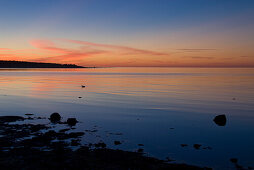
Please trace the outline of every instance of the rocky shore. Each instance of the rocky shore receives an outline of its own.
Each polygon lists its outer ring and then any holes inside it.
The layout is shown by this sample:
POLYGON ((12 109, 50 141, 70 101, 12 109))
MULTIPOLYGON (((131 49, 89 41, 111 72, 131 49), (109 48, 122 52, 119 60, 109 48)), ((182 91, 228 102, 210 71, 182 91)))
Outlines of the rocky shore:
POLYGON ((187 170, 198 169, 210 169, 184 164, 175 164, 149 157, 144 156, 143 152, 131 152, 119 150, 115 150, 107 148, 105 143, 101 142, 87 145, 80 144, 80 139, 86 132, 67 132, 76 124, 77 120, 72 118, 65 122, 61 122, 57 114, 55 114, 49 118, 49 122, 45 124, 25 123, 27 118, 31 120, 40 119, 46 119, 48 118, 36 117, 31 117, 32 114, 27 117, 17 116, 0 116, 0 165, 1 169, 146 169, 183 169, 187 170), (57 131, 53 130, 52 126, 57 126, 57 124, 66 124, 66 128, 57 131), (73 147, 77 147, 77 149, 73 149, 73 147))

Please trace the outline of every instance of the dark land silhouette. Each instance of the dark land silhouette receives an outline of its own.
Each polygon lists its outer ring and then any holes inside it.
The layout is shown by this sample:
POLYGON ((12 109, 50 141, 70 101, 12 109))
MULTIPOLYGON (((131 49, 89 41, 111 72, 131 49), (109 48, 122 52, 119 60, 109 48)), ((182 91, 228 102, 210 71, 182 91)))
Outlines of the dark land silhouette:
POLYGON ((0 60, 0 68, 84 68, 83 66, 79 66, 74 64, 64 64, 50 63, 34 62, 18 61, 10 61, 0 60))

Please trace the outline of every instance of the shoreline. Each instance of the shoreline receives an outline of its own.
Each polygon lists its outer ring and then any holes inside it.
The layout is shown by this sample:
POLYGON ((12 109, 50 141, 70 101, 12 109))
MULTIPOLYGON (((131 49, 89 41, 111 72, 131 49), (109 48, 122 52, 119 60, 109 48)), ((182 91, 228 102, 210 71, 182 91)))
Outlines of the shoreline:
MULTIPOLYGON (((26 120, 49 119, 44 117, 36 117, 32 114, 26 114, 27 117, 17 116, 0 116, 0 164, 2 168, 11 169, 54 169, 58 168, 69 169, 85 169, 83 168, 92 169, 191 169, 210 169, 191 165, 170 163, 160 159, 145 156, 142 149, 138 150, 137 152, 133 152, 107 148, 105 143, 102 141, 98 143, 91 143, 88 145, 84 145, 80 144, 80 137, 85 135, 86 131, 82 132, 72 132, 68 133, 68 131, 75 127, 76 123, 68 120, 75 120, 75 118, 68 119, 67 122, 55 121, 57 122, 52 121, 52 116, 49 122, 45 124, 23 123, 26 120), (62 129, 57 132, 51 127, 56 126, 62 124, 66 125, 66 129, 62 129), (75 150, 71 147, 79 147, 75 150)), ((119 144, 116 140, 115 145, 119 144)))

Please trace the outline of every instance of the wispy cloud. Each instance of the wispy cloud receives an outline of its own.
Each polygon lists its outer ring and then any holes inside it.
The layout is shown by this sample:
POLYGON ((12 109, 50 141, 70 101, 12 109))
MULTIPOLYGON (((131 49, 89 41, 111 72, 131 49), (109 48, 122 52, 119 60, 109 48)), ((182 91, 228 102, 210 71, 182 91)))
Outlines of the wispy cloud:
POLYGON ((125 46, 113 45, 96 43, 84 41, 77 40, 63 39, 56 39, 54 40, 56 41, 36 39, 38 40, 31 40, 29 43, 33 46, 39 50, 42 50, 47 52, 52 53, 53 56, 46 57, 42 57, 32 60, 40 61, 55 62, 80 61, 85 58, 95 56, 95 57, 99 55, 106 54, 109 56, 118 55, 124 56, 137 55, 161 56, 163 55, 165 56, 169 54, 155 51, 139 49, 125 46), (72 43, 71 48, 63 48, 56 45, 57 42, 66 43, 72 43), (73 45, 79 45, 78 48, 74 48, 73 45))
POLYGON ((214 51, 218 49, 201 48, 184 48, 182 49, 177 49, 178 51, 187 52, 199 52, 210 51, 214 51))
POLYGON ((62 53, 71 53, 71 51, 67 49, 61 48, 56 47, 54 43, 52 41, 48 40, 31 40, 29 43, 33 46, 37 48, 42 50, 46 50, 51 52, 62 53))
POLYGON ((47 40, 33 40, 29 43, 33 46, 41 50, 45 50, 45 51, 54 53, 58 54, 57 56, 43 57, 35 59, 37 61, 57 62, 75 61, 80 60, 86 57, 90 57, 96 55, 108 53, 106 51, 93 49, 89 49, 81 47, 82 48, 76 49, 72 49, 57 47, 53 41, 47 40))
POLYGON ((90 42, 84 41, 75 40, 65 39, 58 39, 65 42, 66 42, 78 44, 83 45, 94 47, 98 47, 102 48, 113 49, 119 50, 123 52, 125 52, 125 54, 138 54, 155 55, 168 55, 168 53, 159 52, 155 51, 139 49, 125 46, 114 45, 104 44, 90 42))
POLYGON ((194 56, 190 58, 197 59, 214 59, 214 57, 204 57, 194 56))
POLYGON ((182 48, 172 50, 172 52, 164 52, 146 49, 142 49, 125 46, 90 42, 86 41, 66 39, 55 39, 51 40, 47 39, 35 39, 28 42, 33 48, 29 49, 18 49, 0 48, 0 57, 4 60, 19 60, 34 61, 47 62, 68 63, 72 63, 87 66, 206 66, 210 67, 215 66, 247 66, 254 66, 250 61, 254 58, 251 56, 231 56, 227 58, 216 56, 215 58, 212 52, 218 49, 206 48, 182 48), (196 53, 190 53, 188 52, 198 52, 196 53), (243 62, 237 62, 241 60, 243 62), (202 53, 207 52, 209 53, 202 53))
POLYGON ((182 56, 185 58, 199 59, 214 59, 214 57, 200 56, 182 56))
POLYGON ((240 58, 251 58, 251 56, 240 56, 240 58))
POLYGON ((8 51, 12 49, 7 48, 0 48, 1 51, 6 51, 7 50, 8 51))
MULTIPOLYGON (((35 48, 31 49, 16 49, 0 48, 0 54, 1 58, 9 60, 24 60, 31 61, 48 62, 71 63, 77 63, 75 64, 85 63, 89 57, 95 57, 94 61, 98 60, 101 58, 106 59, 109 64, 114 61, 110 59, 113 58, 116 62, 118 57, 123 63, 127 61, 129 57, 133 57, 137 59, 141 56, 145 57, 168 56, 169 54, 167 53, 150 50, 135 48, 126 46, 107 44, 97 43, 85 41, 78 40, 64 39, 55 39, 51 40, 47 39, 34 39, 29 41, 29 44, 35 48), (123 61, 123 57, 125 58, 123 61)), ((98 62, 101 63, 101 61, 98 62)))

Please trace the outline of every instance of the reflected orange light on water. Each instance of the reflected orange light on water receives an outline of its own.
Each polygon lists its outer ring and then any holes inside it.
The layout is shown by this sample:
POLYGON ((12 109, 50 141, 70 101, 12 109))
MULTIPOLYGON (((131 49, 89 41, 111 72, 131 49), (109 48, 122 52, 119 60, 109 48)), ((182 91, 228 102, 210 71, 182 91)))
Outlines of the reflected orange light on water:
POLYGON ((50 99, 60 99, 64 98, 68 99, 72 99, 82 95, 93 97, 94 94, 109 94, 142 98, 143 97, 150 97, 150 100, 159 100, 163 99, 165 103, 171 99, 182 99, 186 100, 190 99, 203 100, 207 100, 211 99, 218 100, 227 100, 236 96, 241 97, 245 102, 253 100, 254 93, 251 96, 251 91, 254 81, 253 77, 254 71, 253 69, 224 69, 184 68, 142 68, 108 68, 86 69, 19 69, 15 72, 17 70, 10 69, 0 70, 1 78, 1 94, 14 95, 50 99), (86 88, 81 88, 81 85, 86 85, 86 88))

